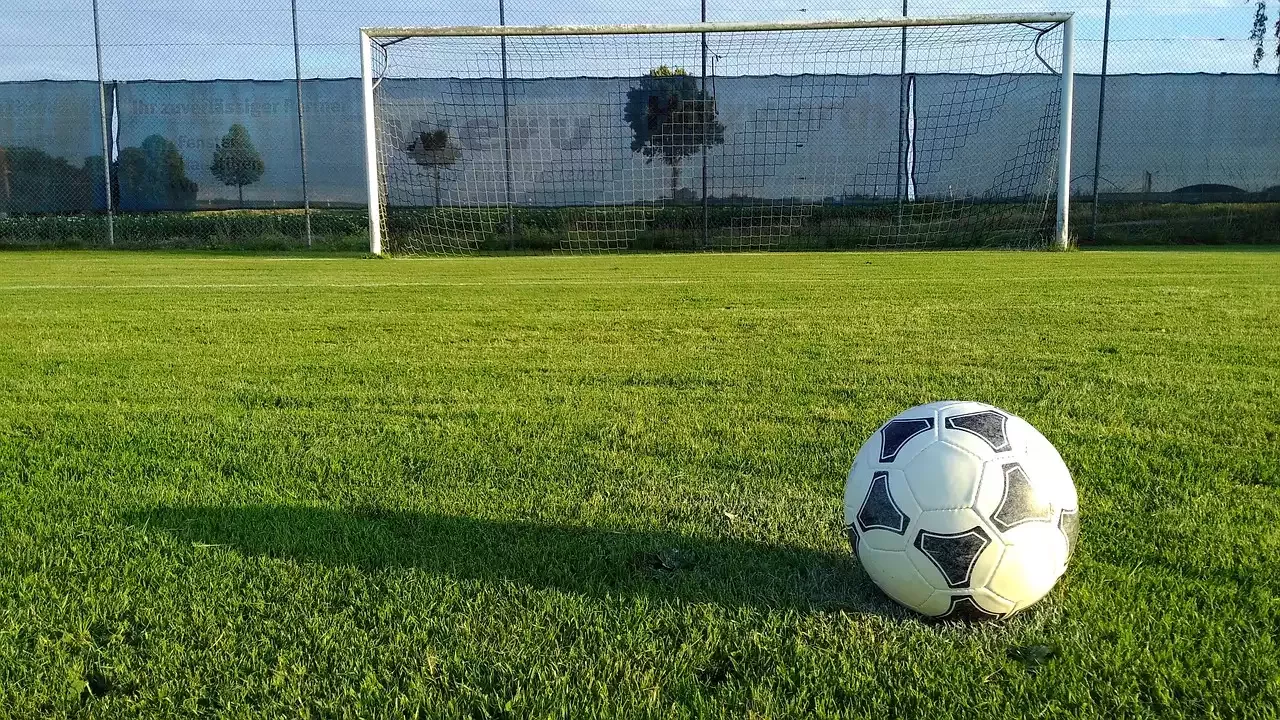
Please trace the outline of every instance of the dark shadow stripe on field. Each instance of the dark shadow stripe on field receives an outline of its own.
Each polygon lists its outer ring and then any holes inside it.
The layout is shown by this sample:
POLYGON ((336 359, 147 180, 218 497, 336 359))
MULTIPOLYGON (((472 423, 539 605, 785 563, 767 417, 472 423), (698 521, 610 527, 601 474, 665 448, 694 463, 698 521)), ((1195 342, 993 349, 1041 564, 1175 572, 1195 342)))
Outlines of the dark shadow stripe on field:
POLYGON ((129 514, 128 522, 170 532, 183 541, 231 547, 247 554, 376 571, 385 568, 413 568, 458 579, 497 583, 510 582, 533 588, 554 588, 595 597, 647 596, 662 600, 802 611, 844 611, 900 616, 907 615, 884 597, 847 555, 770 545, 742 539, 703 538, 660 532, 620 530, 379 510, 342 510, 285 506, 226 507, 163 507, 129 514))

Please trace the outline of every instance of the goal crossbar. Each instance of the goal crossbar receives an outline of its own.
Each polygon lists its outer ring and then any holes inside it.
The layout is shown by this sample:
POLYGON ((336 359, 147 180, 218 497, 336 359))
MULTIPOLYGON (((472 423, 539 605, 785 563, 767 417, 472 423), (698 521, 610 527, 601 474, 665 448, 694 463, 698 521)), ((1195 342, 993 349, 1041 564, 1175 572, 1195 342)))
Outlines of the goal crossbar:
POLYGON ((362 28, 361 33, 373 38, 441 37, 619 35, 715 33, 853 29, 864 28, 928 27, 970 25, 1033 24, 1061 24, 1071 20, 1073 13, 1039 13, 1035 14, 976 14, 929 17, 895 17, 806 21, 746 22, 716 22, 676 24, 580 25, 506 26, 450 26, 376 27, 362 28))

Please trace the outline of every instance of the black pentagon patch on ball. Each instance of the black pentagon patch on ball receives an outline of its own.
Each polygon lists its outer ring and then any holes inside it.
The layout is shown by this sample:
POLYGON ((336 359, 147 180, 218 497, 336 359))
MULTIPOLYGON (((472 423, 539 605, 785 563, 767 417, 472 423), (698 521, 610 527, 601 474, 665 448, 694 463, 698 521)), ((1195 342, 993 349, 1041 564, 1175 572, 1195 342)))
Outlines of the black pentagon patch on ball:
POLYGON ((1023 523, 1033 521, 1052 521, 1053 516, 1052 504, 1039 497, 1035 489, 1030 483, 1025 471, 1019 463, 1007 463, 1003 465, 1005 482, 1001 500, 991 518, 999 530, 1004 531, 1023 523))
POLYGON ((982 552, 991 542, 990 537, 979 525, 960 533, 950 534, 936 534, 921 530, 914 541, 914 546, 924 554, 943 575, 949 587, 953 589, 969 587, 971 574, 978 558, 982 552))
POLYGON ((883 462, 892 462, 905 444, 914 437, 933 428, 934 422, 932 418, 923 418, 919 419, 909 419, 893 420, 886 424, 881 431, 882 441, 879 460, 883 462))
POLYGON ((843 527, 847 536, 851 551, 851 555, 855 558, 857 557, 858 539, 858 535, 854 525, 850 524, 843 527))
POLYGON ((979 606, 972 597, 967 596, 953 596, 948 611, 939 617, 945 620, 968 622, 979 622, 999 619, 1002 615, 990 612, 979 606))
POLYGON ((968 432, 979 437, 997 452, 1004 452, 1012 449, 1006 433, 1007 416, 992 409, 983 411, 947 417, 944 422, 946 428, 968 432))
POLYGON ((860 529, 865 532, 871 529, 884 529, 901 535, 905 534, 909 519, 898 507, 890 494, 888 482, 888 472, 877 470, 874 474, 866 497, 857 515, 857 522, 860 529))
POLYGON ((1079 532, 1079 510, 1063 511, 1060 517, 1058 525, 1060 529, 1066 537, 1068 542, 1068 558, 1073 553, 1076 546, 1079 532))

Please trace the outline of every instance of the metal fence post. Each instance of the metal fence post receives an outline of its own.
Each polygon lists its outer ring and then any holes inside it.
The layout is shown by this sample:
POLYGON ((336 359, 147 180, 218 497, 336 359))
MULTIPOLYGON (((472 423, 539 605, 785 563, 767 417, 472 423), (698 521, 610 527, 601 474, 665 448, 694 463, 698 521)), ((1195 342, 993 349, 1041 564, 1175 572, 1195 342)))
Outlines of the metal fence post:
POLYGON ((1090 231, 1090 241, 1096 241, 1098 220, 1099 192, 1099 178, 1106 88, 1110 22, 1111 18, 1111 0, 1107 0, 1105 8, 1104 31, 1097 119, 1092 187, 1092 215, 1090 231))
POLYGON ((100 39, 100 28, 98 0, 93 0, 92 5, 99 102, 99 108, 103 153, 103 159, 107 220, 107 240, 109 246, 114 246, 114 228, 113 197, 110 166, 111 162, 110 150, 111 144, 109 133, 102 56, 102 45, 100 39))
POLYGON ((306 243, 308 248, 312 247, 311 211, 309 202, 308 185, 308 174, 304 117, 298 24, 297 0, 291 0, 291 7, 297 105, 297 114, 301 171, 301 186, 304 208, 304 218, 306 243))
MULTIPOLYGON (((701 130, 702 140, 701 197, 703 225, 702 229, 701 244, 704 249, 709 243, 709 216, 708 193, 708 134, 709 126, 706 87, 708 45, 705 31, 701 36, 701 100, 700 105, 702 117, 702 126, 701 130)), ((701 0, 701 21, 705 23, 707 19, 707 0, 701 0)))
MULTIPOLYGON (((507 216, 508 249, 515 250, 515 236, 513 206, 513 178, 508 87, 507 43, 505 35, 500 37, 501 57, 501 73, 503 108, 504 151, 505 169, 505 201, 507 216)), ((505 0, 498 0, 499 24, 505 27, 505 0)))
MULTIPOLYGON (((897 169, 896 176, 897 222, 895 228, 895 234, 901 234, 903 230, 904 201, 906 193, 907 160, 904 148, 907 133, 906 128, 907 118, 906 114, 907 92, 906 68, 907 58, 907 29, 903 26, 901 33, 900 67, 899 80, 900 91, 899 100, 898 139, 897 169)), ((908 0, 902 0, 902 17, 908 17, 908 0)))

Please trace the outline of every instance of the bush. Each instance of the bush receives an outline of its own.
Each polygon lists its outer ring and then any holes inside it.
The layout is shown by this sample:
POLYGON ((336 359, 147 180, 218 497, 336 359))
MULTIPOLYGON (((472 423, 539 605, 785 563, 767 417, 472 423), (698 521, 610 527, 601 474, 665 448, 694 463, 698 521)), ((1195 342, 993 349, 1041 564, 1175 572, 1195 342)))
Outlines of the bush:
MULTIPOLYGON (((514 233, 508 234, 504 208, 468 209, 451 208, 393 209, 387 221, 391 236, 403 238, 429 227, 465 227, 480 234, 479 252, 519 251, 542 252, 572 247, 575 234, 606 221, 639 230, 627 243, 628 249, 644 251, 683 251, 750 246, 753 228, 781 221, 773 205, 717 204, 708 207, 706 242, 703 237, 703 215, 701 205, 548 208, 515 208, 512 219, 514 233)), ((1073 208, 1073 230, 1084 245, 1280 244, 1280 203, 1148 204, 1113 204, 1101 206, 1096 237, 1090 235, 1091 206, 1078 202, 1073 208)), ((305 249, 305 218, 302 210, 221 210, 217 211, 130 213, 116 216, 116 247, 265 251, 305 249)), ((801 207, 795 216, 803 221, 791 233, 772 240, 767 247, 783 249, 854 249, 890 244, 899 219, 896 204, 872 205, 814 205, 801 207)), ((996 203, 971 207, 964 217, 948 224, 944 233, 924 220, 919 227, 900 229, 904 233, 928 233, 928 248, 1003 247, 1039 247, 1051 229, 1049 216, 1029 216, 1026 205, 996 203)), ((0 216, 0 247, 105 247, 106 225, 103 215, 19 215, 0 216)), ((312 212, 313 245, 322 250, 359 252, 367 249, 367 213, 358 209, 323 209, 312 212)))

